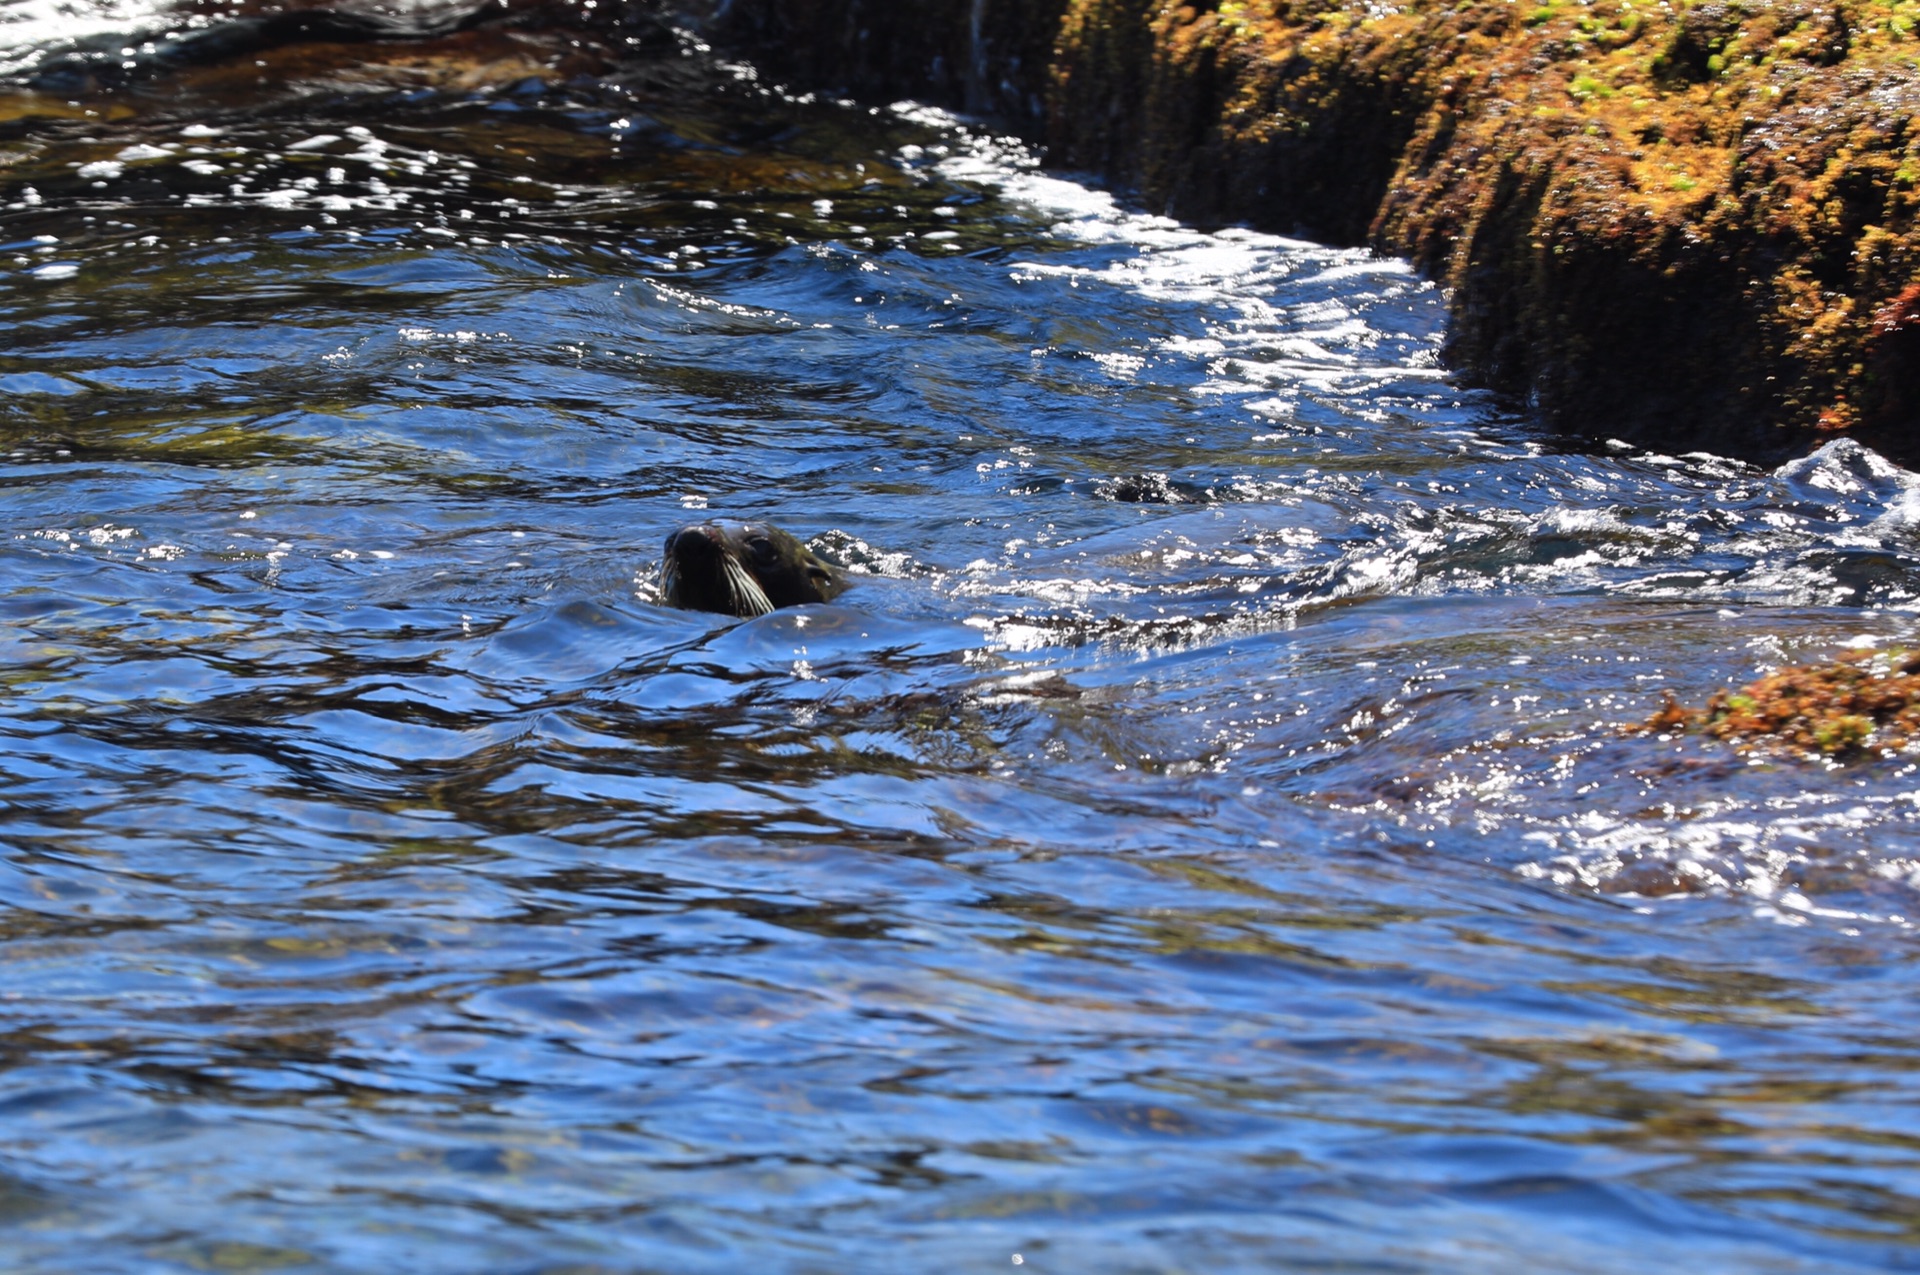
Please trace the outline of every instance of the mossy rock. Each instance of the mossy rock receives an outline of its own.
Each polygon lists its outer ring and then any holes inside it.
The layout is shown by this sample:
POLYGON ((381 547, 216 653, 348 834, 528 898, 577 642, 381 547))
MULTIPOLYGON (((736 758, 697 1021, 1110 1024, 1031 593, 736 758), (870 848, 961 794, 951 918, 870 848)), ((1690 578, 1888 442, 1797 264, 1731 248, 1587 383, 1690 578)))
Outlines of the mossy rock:
POLYGON ((1737 690, 1715 691, 1703 709, 1686 709, 1669 694, 1664 705, 1637 729, 1657 733, 1702 733, 1748 751, 1778 751, 1817 755, 1840 761, 1908 752, 1920 745, 1920 653, 1907 650, 1877 651, 1857 648, 1824 663, 1788 666, 1771 672, 1737 690))

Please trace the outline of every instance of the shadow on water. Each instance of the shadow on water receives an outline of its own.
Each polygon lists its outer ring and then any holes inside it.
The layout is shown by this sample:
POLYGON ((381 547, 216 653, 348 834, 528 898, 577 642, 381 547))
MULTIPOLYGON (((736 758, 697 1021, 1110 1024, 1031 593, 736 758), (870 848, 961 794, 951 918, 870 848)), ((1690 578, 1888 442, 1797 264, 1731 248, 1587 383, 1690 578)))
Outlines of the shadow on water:
POLYGON ((1859 641, 1913 642, 1917 480, 1851 443, 1779 467, 1549 440, 1440 370, 1441 299, 1401 263, 1240 231, 1200 234, 1039 170, 1020 144, 919 107, 862 108, 783 93, 663 22, 543 10, 0 12, 0 486, 0 938, 10 965, 0 1033, 0 1224, 17 1265, 142 1270, 448 1270, 801 1270, 1022 1264, 1040 1270, 1867 1268, 1914 1264, 1914 772, 1904 756, 1838 767, 1620 731, 1659 704, 1859 641), (704 516, 775 518, 851 569, 845 602, 737 622, 656 605, 661 534, 704 516))

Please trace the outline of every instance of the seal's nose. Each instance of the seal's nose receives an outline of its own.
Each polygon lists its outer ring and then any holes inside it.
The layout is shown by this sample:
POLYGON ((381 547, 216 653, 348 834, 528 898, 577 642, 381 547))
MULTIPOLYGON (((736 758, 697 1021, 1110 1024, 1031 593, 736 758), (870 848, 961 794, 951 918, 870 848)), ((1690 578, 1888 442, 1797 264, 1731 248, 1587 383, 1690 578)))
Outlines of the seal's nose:
POLYGON ((697 557, 711 554, 717 547, 718 537, 714 528, 705 524, 688 525, 668 535, 664 549, 669 556, 685 559, 691 556, 697 557))

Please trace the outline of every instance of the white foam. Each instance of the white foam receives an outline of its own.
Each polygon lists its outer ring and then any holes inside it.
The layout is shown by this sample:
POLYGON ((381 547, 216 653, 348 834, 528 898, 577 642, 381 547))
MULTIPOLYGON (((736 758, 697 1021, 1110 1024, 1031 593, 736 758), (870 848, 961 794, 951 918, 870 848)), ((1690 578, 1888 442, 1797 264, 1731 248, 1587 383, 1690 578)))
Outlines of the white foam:
MULTIPOLYGON (((1204 307, 1209 313, 1205 335, 1171 334, 1157 338, 1153 352, 1201 361, 1207 374, 1193 394, 1267 393, 1277 386, 1296 386, 1325 394, 1351 394, 1403 376, 1431 382, 1444 376, 1435 349, 1385 346, 1383 334, 1345 302, 1354 278, 1375 280, 1374 292, 1426 290, 1408 263, 1237 227, 1208 233, 1161 216, 1125 209, 1107 190, 1040 171, 1038 158, 1016 139, 976 133, 952 114, 904 102, 893 109, 906 120, 939 129, 950 141, 945 145, 902 147, 897 157, 904 167, 930 168, 948 182, 987 187, 1054 220, 1054 233, 1068 240, 1135 250, 1098 266, 1075 266, 1048 260, 1016 262, 1009 269, 1015 283, 1065 279, 1071 285, 1121 289, 1148 300, 1204 307)), ((1137 349, 1087 352, 1114 371, 1125 366, 1115 356, 1142 357, 1137 349)))
POLYGON ((129 33, 163 24, 175 11, 174 5, 156 0, 98 0, 83 6, 56 0, 17 0, 0 6, 0 74, 11 74, 33 67, 49 53, 58 53, 80 41, 112 33, 129 33))

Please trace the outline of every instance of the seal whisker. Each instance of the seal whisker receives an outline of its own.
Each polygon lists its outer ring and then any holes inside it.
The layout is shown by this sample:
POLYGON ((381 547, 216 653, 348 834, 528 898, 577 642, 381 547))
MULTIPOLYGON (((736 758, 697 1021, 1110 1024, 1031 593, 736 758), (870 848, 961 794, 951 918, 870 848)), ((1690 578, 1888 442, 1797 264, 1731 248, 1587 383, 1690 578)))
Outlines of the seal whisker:
POLYGON ((735 560, 730 557, 724 560, 723 570, 734 604, 735 613, 744 617, 752 617, 771 613, 775 607, 757 580, 735 560))

